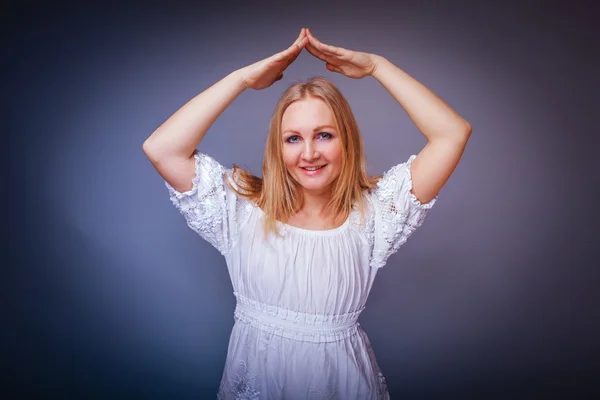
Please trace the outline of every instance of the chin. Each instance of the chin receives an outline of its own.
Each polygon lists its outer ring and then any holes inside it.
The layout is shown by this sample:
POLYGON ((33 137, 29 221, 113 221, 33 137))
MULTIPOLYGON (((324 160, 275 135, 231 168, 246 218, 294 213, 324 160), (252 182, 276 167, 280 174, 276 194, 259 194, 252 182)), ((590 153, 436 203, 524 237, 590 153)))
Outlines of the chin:
POLYGON ((301 179, 304 177, 301 177, 298 181, 301 187, 305 189, 305 190, 316 191, 322 191, 327 189, 331 187, 332 182, 331 181, 327 179, 323 179, 322 181, 313 181, 305 179, 301 179))
POLYGON ((304 184, 302 184, 301 182, 301 186, 306 190, 315 191, 321 191, 325 190, 330 186, 329 184, 325 185, 304 184))

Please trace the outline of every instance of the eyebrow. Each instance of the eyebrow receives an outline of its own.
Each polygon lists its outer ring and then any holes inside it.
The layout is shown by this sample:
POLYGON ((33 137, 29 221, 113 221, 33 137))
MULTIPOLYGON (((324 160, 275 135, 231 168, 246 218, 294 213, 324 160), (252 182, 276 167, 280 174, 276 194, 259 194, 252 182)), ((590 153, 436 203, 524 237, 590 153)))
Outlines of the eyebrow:
MULTIPOLYGON (((313 133, 320 130, 324 128, 330 128, 335 130, 336 128, 330 125, 321 125, 317 127, 316 126, 313 130, 313 133)), ((291 133, 300 134, 301 136, 300 132, 293 130, 289 129, 285 131, 281 134, 291 133)))

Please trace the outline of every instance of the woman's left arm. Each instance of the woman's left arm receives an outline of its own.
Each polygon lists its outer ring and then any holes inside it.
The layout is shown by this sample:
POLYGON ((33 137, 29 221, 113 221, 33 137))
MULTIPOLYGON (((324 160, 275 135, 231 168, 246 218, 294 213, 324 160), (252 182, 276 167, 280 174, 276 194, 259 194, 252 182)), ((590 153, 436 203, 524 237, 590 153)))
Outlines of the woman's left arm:
POLYGON ((427 143, 414 160, 411 166, 411 172, 413 184, 412 192, 423 203, 430 201, 438 194, 456 168, 461 158, 472 130, 470 124, 438 96, 418 81, 386 59, 380 56, 374 55, 375 65, 372 75, 394 98, 404 109, 420 131, 427 139, 427 143))
POLYGON ((383 57, 371 54, 374 60, 374 67, 371 74, 393 97, 404 109, 420 131, 429 141, 440 140, 453 140, 463 142, 471 133, 471 125, 446 103, 434 93, 418 81, 383 57))
POLYGON ((427 139, 427 143, 414 160, 411 166, 411 173, 413 184, 412 193, 423 203, 427 203, 437 195, 454 171, 463 153, 472 130, 470 124, 447 104, 425 86, 383 57, 373 54, 358 52, 324 44, 318 40, 308 31, 309 43, 306 48, 309 53, 324 61, 329 70, 355 79, 370 76, 374 77, 404 109, 420 131, 427 139))

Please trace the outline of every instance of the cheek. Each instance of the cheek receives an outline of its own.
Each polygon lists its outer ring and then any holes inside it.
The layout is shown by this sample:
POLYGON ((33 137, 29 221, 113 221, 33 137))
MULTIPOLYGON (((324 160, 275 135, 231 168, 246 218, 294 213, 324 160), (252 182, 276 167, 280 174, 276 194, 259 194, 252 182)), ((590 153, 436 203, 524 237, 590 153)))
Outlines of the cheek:
POLYGON ((285 145, 282 150, 282 154, 284 163, 288 168, 293 168, 296 164, 297 163, 296 158, 297 158, 294 151, 285 145))
POLYGON ((338 144, 334 144, 336 145, 328 146, 325 150, 324 148, 324 153, 325 157, 330 161, 328 162, 336 164, 341 164, 342 156, 342 151, 338 144))

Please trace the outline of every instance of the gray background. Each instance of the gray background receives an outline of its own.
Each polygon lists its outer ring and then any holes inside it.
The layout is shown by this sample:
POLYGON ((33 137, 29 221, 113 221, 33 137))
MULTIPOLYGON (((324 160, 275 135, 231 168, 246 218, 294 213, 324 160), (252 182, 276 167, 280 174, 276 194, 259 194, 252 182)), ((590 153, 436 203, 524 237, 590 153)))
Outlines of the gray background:
MULTIPOLYGON (((251 5, 231 0, 220 5, 191 3, 41 7, 30 3, 8 10, 6 58, 8 157, 4 159, 9 178, 3 191, 8 202, 8 260, 2 293, 2 367, 8 390, 44 395, 155 398, 214 398, 223 370, 235 302, 223 257, 189 228, 169 200, 164 183, 140 149, 144 140, 184 103, 232 71, 287 48, 305 25, 326 43, 382 55, 430 88, 470 122, 474 130, 463 158, 423 225, 380 272, 360 321, 371 340, 393 398, 527 398, 550 393, 579 394, 593 390, 593 370, 599 363, 597 212, 599 175, 597 166, 598 36, 591 23, 599 18, 587 3, 515 2, 345 2, 288 4, 272 1, 251 5)), ((397 103, 372 77, 356 81, 327 71, 322 62, 304 51, 279 82, 266 90, 244 92, 214 124, 199 148, 229 168, 234 162, 260 174, 268 122, 277 100, 289 84, 320 75, 332 80, 350 101, 364 136, 369 172, 376 175, 419 152, 427 142, 397 103)))

